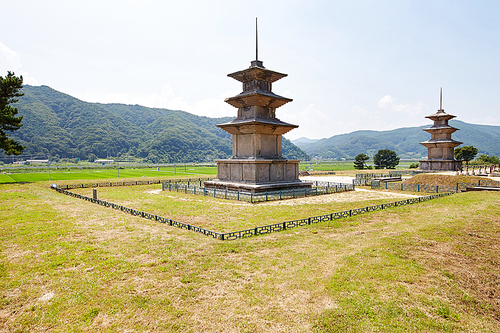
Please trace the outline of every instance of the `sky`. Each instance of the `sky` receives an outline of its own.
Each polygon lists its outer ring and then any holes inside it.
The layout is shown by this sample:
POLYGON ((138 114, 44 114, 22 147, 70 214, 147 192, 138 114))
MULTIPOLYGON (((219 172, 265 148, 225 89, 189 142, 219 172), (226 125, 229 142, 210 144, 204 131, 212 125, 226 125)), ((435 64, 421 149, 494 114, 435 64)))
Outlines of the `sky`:
POLYGON ((169 1, 46 0, 42 1, 0 0, 0 76, 10 71, 23 76, 25 85, 44 85, 88 102, 136 104, 152 107, 180 110, 209 117, 236 116, 237 110, 223 100, 242 92, 242 84, 226 75, 247 68, 255 57, 255 18, 258 17, 259 58, 266 68, 289 75, 273 84, 273 93, 294 99, 275 111, 279 119, 300 126, 285 135, 289 140, 303 137, 319 139, 359 130, 386 130, 432 124, 425 116, 435 113, 439 106, 439 89, 443 87, 443 109, 464 122, 500 126, 500 1, 422 0, 406 1, 362 0, 286 1, 195 0, 169 1))

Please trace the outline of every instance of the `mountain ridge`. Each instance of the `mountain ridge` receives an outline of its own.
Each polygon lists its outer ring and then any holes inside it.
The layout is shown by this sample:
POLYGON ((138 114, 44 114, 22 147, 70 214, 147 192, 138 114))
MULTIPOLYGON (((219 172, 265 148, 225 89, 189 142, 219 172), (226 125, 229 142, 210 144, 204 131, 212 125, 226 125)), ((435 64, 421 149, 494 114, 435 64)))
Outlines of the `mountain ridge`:
MULTIPOLYGON (((315 157, 326 158, 352 158, 361 152, 372 156, 380 149, 390 149, 395 151, 401 158, 413 158, 418 159, 426 156, 428 149, 418 143, 430 139, 430 135, 422 129, 432 127, 432 122, 431 124, 415 127, 405 127, 392 130, 383 131, 369 130, 361 130, 333 136, 328 138, 324 138, 312 143, 307 143, 307 140, 292 140, 295 144, 313 158, 315 157)), ((480 154, 500 156, 500 126, 471 124, 458 120, 450 120, 449 124, 459 129, 451 136, 456 140, 464 143, 460 146, 474 145, 478 149, 480 154)))
MULTIPOLYGON (((23 126, 17 131, 9 133, 9 137, 26 146, 24 155, 45 156, 51 155, 51 159, 66 158, 92 159, 110 156, 115 157, 131 156, 152 162, 193 162, 212 161, 218 158, 229 158, 232 153, 232 136, 215 125, 231 121, 234 117, 213 118, 194 115, 184 111, 145 107, 140 105, 108 104, 86 102, 46 86, 35 86, 25 85, 21 91, 24 95, 13 106, 19 109, 19 115, 23 117, 23 126)), ((283 142, 283 157, 291 159, 308 159, 306 154, 284 137, 283 142)))

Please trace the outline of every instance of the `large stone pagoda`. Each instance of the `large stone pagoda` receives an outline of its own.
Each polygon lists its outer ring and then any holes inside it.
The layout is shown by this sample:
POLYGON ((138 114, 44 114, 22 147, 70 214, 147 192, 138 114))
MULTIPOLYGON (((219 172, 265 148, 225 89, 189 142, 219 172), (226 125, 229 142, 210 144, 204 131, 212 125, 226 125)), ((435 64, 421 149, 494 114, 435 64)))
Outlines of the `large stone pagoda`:
POLYGON ((423 130, 431 134, 431 140, 419 143, 428 148, 427 160, 419 161, 419 170, 453 171, 457 171, 461 168, 462 162, 454 160, 454 148, 462 144, 462 142, 456 141, 451 138, 452 133, 458 130, 448 124, 448 120, 455 118, 456 116, 445 113, 442 107, 442 88, 440 94, 440 108, 436 113, 425 117, 435 122, 434 125, 423 130))
POLYGON ((277 95, 272 92, 272 83, 288 75, 266 69, 262 61, 254 60, 249 68, 227 75, 243 84, 243 92, 233 97, 229 97, 224 101, 238 109, 237 118, 230 122, 216 125, 232 135, 233 145, 233 156, 229 159, 217 160, 217 179, 205 182, 206 187, 233 190, 252 193, 312 187, 310 182, 303 182, 299 180, 299 160, 288 160, 282 157, 282 135, 299 126, 286 123, 276 118, 276 109, 291 101, 291 99, 277 95))

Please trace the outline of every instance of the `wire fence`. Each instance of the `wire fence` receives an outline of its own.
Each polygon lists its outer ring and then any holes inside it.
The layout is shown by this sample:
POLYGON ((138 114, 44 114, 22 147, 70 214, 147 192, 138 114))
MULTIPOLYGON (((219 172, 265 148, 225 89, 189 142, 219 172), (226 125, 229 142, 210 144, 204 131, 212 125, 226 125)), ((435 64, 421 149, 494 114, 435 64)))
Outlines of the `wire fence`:
POLYGON ((208 188, 194 185, 166 182, 162 184, 162 191, 173 191, 198 195, 209 196, 217 198, 255 203, 280 200, 320 195, 342 192, 351 191, 355 190, 354 185, 341 183, 314 181, 311 188, 300 188, 288 190, 273 191, 269 191, 257 193, 244 192, 222 189, 208 188))
MULTIPOLYGON (((80 199, 106 207, 112 208, 132 215, 170 225, 170 226, 202 234, 209 237, 220 240, 233 240, 283 231, 298 227, 345 218, 353 217, 358 215, 390 208, 419 203, 452 194, 453 192, 440 193, 432 195, 414 198, 378 205, 370 206, 322 215, 309 217, 301 219, 261 226, 249 229, 223 233, 218 232, 181 222, 154 214, 138 210, 103 200, 89 197, 75 193, 54 184, 50 187, 60 193, 80 199)), ((83 186, 71 188, 83 188, 83 186)), ((144 184, 135 184, 138 185, 146 185, 144 184)), ((124 186, 120 184, 118 186, 124 186)))

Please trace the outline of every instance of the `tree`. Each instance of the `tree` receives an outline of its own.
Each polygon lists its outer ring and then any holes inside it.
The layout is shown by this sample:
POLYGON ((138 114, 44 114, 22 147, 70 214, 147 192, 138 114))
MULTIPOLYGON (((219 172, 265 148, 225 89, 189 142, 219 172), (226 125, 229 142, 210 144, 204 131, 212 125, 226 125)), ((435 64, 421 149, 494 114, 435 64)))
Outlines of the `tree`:
POLYGON ((8 74, 4 77, 0 76, 0 150, 2 150, 8 155, 18 155, 22 153, 25 148, 13 139, 9 139, 6 131, 12 132, 18 130, 22 125, 21 123, 23 116, 16 116, 18 113, 18 109, 11 106, 10 104, 15 103, 19 100, 17 98, 25 94, 19 92, 22 88, 22 84, 23 80, 22 76, 16 77, 14 73, 8 71, 8 74))
POLYGON ((97 158, 98 159, 96 155, 92 153, 89 153, 87 157, 88 157, 88 161, 90 162, 94 162, 97 158))
POLYGON ((360 170, 365 169, 366 167, 366 162, 369 158, 369 156, 365 154, 361 153, 362 154, 359 154, 355 157, 354 168, 360 170))
POLYGON ((468 166, 468 162, 474 159, 478 152, 478 149, 473 146, 466 146, 459 148, 455 148, 454 153, 455 159, 458 161, 465 161, 468 166))
POLYGON ((391 169, 395 169, 396 165, 400 164, 399 163, 400 158, 398 157, 397 156, 396 152, 388 149, 383 149, 376 152, 378 153, 374 155, 374 163, 378 169, 382 169, 384 168, 391 169))
POLYGON ((477 160, 483 162, 481 163, 496 164, 500 164, 500 160, 498 157, 494 156, 489 156, 485 154, 481 154, 478 158, 477 160))

